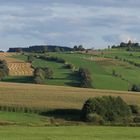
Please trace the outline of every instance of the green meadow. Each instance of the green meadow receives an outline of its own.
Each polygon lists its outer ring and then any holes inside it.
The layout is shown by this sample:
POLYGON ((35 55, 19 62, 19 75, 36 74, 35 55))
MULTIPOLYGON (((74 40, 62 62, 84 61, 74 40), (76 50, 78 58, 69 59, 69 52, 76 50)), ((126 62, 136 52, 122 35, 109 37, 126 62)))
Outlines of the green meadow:
MULTIPOLYGON (((127 91, 131 88, 132 84, 135 84, 140 85, 140 77, 139 72, 140 74, 140 68, 126 62, 116 59, 115 58, 116 56, 122 59, 125 59, 140 63, 140 57, 139 59, 140 53, 138 52, 129 52, 121 50, 114 50, 106 51, 105 49, 105 51, 97 53, 98 54, 90 54, 70 53, 49 53, 50 56, 56 56, 60 58, 63 58, 68 63, 73 64, 76 69, 78 70, 79 66, 80 67, 88 68, 91 74, 92 80, 92 84, 93 88, 100 89, 121 90, 127 91), (92 61, 90 60, 90 56, 91 57, 98 59, 110 58, 112 60, 92 61), (113 76, 112 73, 113 69, 119 76, 113 76)), ((74 75, 73 75, 71 70, 67 69, 66 69, 64 64, 55 62, 47 61, 39 59, 35 59, 32 64, 35 67, 49 67, 53 70, 54 74, 54 78, 53 79, 49 79, 45 81, 45 84, 52 85, 73 86, 75 86, 78 82, 78 78, 74 75)), ((26 61, 27 57, 24 55, 14 55, 16 56, 12 56, 12 57, 26 61)), ((20 82, 27 83, 32 82, 31 78, 26 78, 28 77, 22 78, 23 80, 20 82)), ((9 77, 8 80, 6 77, 5 81, 9 81, 9 77)), ((14 79, 13 77, 13 81, 15 81, 14 79)))
POLYGON ((140 128, 136 127, 106 127, 88 126, 70 126, 52 127, 24 127, 16 126, 2 127, 1 125, 0 130, 0 139, 3 140, 46 140, 139 140, 140 136, 140 128))

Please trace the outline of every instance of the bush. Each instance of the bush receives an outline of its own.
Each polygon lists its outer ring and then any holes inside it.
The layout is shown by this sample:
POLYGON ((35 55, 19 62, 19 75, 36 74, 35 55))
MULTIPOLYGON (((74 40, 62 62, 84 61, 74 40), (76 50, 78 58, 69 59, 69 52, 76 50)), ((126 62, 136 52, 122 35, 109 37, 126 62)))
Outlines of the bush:
POLYGON ((44 81, 42 81, 44 80, 40 78, 42 77, 37 76, 34 78, 34 82, 37 84, 43 84, 44 81))
POLYGON ((2 60, 0 60, 0 79, 1 81, 4 77, 9 75, 9 71, 6 61, 2 60))
POLYGON ((93 114, 95 113, 101 116, 105 121, 109 121, 111 122, 116 121, 120 121, 124 118, 132 116, 131 115, 131 111, 129 106, 119 97, 104 96, 102 97, 91 98, 86 101, 82 109, 82 118, 84 121, 88 121, 88 120, 87 116, 92 113, 93 114))
POLYGON ((50 68, 46 67, 48 68, 35 68, 34 73, 34 79, 35 83, 40 84, 42 84, 43 83, 45 79, 51 79, 53 76, 53 72, 50 68))
POLYGON ((75 67, 71 64, 66 64, 66 68, 71 69, 73 70, 74 68, 75 67))
POLYGON ((34 73, 34 80, 36 84, 42 84, 45 79, 45 72, 40 68, 35 68, 34 73))
POLYGON ((53 73, 52 69, 51 69, 47 67, 47 68, 44 69, 45 75, 45 79, 49 79, 53 78, 53 73))
POLYGON ((87 121, 89 122, 93 122, 95 124, 104 124, 104 119, 99 115, 95 113, 91 113, 87 115, 87 121))
POLYGON ((88 69, 84 68, 79 68, 78 74, 80 78, 80 86, 84 88, 88 88, 92 87, 92 81, 90 73, 88 69))
POLYGON ((140 116, 136 116, 135 118, 134 116, 133 122, 138 123, 140 123, 140 116))
POLYGON ((32 63, 34 60, 35 59, 33 55, 28 55, 27 61, 30 63, 32 63))
POLYGON ((140 86, 133 84, 131 90, 131 91, 140 92, 140 86))
POLYGON ((35 68, 34 73, 34 77, 39 77, 44 80, 45 78, 45 71, 44 73, 43 69, 39 68, 35 68))
POLYGON ((57 62, 60 63, 65 63, 65 60, 61 58, 57 58, 57 62))
POLYGON ((130 105, 131 112, 134 114, 140 114, 140 107, 136 105, 130 105))

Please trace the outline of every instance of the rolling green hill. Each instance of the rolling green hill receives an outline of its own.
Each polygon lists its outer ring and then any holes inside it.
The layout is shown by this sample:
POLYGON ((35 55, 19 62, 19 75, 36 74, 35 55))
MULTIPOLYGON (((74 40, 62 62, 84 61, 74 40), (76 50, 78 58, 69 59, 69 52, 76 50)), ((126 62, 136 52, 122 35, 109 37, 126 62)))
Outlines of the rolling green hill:
MULTIPOLYGON (((93 80, 92 84, 93 88, 100 89, 121 90, 127 91, 131 88, 132 84, 135 84, 140 85, 140 77, 139 72, 140 74, 140 68, 134 64, 136 63, 140 64, 140 52, 130 52, 122 50, 112 50, 108 51, 104 50, 106 51, 95 52, 87 54, 73 53, 49 53, 50 56, 59 57, 57 58, 62 58, 68 63, 73 64, 76 68, 77 69, 80 67, 88 68, 91 74, 91 76, 93 80), (118 76, 114 76, 113 77, 112 72, 114 69, 118 76), (129 61, 133 61, 135 63, 129 63, 129 61), (128 61, 124 61, 124 59, 126 60, 128 61)), ((64 64, 59 63, 50 61, 47 61, 39 59, 35 59, 35 60, 32 64, 33 66, 38 67, 50 67, 54 72, 54 79, 47 80, 46 79, 45 84, 51 85, 55 85, 74 86, 78 82, 78 78, 76 76, 72 75, 72 71, 64 67, 64 64)), ((26 61, 27 57, 23 55, 14 55, 13 57, 17 59, 20 59, 26 61)), ((26 83, 30 82, 29 81, 28 78, 25 78, 28 80, 22 80, 26 83)), ((6 77, 5 81, 13 82, 12 81, 12 80, 9 81, 6 77)))

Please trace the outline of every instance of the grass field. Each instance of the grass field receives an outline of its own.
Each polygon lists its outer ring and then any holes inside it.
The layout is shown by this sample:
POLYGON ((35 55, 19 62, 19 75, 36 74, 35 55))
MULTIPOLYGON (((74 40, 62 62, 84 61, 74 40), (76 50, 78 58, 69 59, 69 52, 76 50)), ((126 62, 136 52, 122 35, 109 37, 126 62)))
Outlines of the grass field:
POLYGON ((125 81, 124 81, 117 77, 113 77, 112 74, 107 71, 103 66, 98 63, 94 61, 86 60, 85 57, 89 57, 89 55, 79 54, 53 54, 59 57, 65 58, 64 59, 68 62, 74 64, 77 68, 81 67, 88 68, 90 70, 93 81, 94 82, 92 84, 94 88, 101 89, 105 89, 122 90, 128 90, 128 83, 125 81))
POLYGON ((62 85, 73 86, 76 82, 76 78, 73 74, 72 76, 72 71, 69 69, 65 68, 65 65, 62 63, 52 62, 39 59, 35 59, 34 63, 33 61, 33 66, 36 67, 45 67, 43 68, 47 67, 51 68, 53 71, 53 79, 49 79, 45 80, 45 83, 48 85, 60 85, 64 86, 62 85))
POLYGON ((46 140, 139 140, 140 136, 140 128, 136 127, 106 127, 88 126, 78 126, 52 127, 21 127, 17 126, 3 127, 1 125, 0 130, 0 139, 3 140, 46 140))
POLYGON ((126 62, 124 62, 114 59, 115 57, 116 56, 130 60, 132 60, 135 62, 140 62, 140 57, 139 59, 140 54, 139 52, 135 53, 135 51, 130 58, 130 52, 122 51, 105 51, 103 54, 99 53, 95 55, 93 54, 70 54, 56 53, 51 55, 57 56, 63 58, 70 63, 74 64, 77 68, 80 67, 84 67, 89 69, 91 73, 93 81, 93 86, 94 88, 103 89, 125 90, 127 90, 131 88, 132 84, 135 84, 140 85, 140 78, 139 74, 140 72, 140 68, 137 67, 126 62), (112 76, 112 71, 114 70, 122 77, 116 77, 112 76), (107 59, 108 57, 112 59, 107 59))
POLYGON ((12 112, 0 111, 0 125, 8 126, 12 125, 25 126, 42 126, 49 125, 50 123, 50 118, 36 114, 32 113, 15 112, 12 112))
MULTIPOLYGON (((62 63, 52 62, 39 59, 35 59, 32 64, 35 67, 39 67, 43 68, 48 67, 52 69, 53 71, 53 79, 48 79, 44 81, 45 84, 50 85, 55 85, 70 86, 75 86, 77 84, 77 80, 76 76, 74 76, 71 70, 64 67, 66 66, 62 63)), ((27 56, 23 55, 15 55, 11 57, 21 60, 26 61, 27 61, 27 56)), ((23 83, 29 83, 29 82, 30 81, 32 83, 31 79, 28 81, 27 77, 23 79, 25 79, 26 80, 22 80, 23 81, 23 83)), ((10 77, 11 81, 8 82, 12 82, 12 77, 11 79, 10 77)), ((3 81, 8 81, 6 77, 6 80, 3 81)), ((21 80, 20 80, 18 81, 22 81, 21 80)), ((20 79, 20 77, 18 78, 20 79)), ((14 82, 14 79, 13 80, 14 82)))
MULTIPOLYGON (((127 91, 131 88, 133 84, 135 84, 140 85, 140 77, 139 72, 140 74, 140 68, 137 67, 129 63, 114 59, 116 55, 117 56, 123 59, 132 60, 139 63, 140 61, 140 57, 139 59, 140 53, 138 52, 132 52, 132 56, 130 56, 131 52, 115 50, 115 51, 111 50, 109 51, 104 51, 103 53, 89 54, 69 53, 49 53, 50 55, 59 57, 64 59, 69 63, 74 65, 77 69, 80 67, 88 68, 90 70, 93 81, 92 84, 93 88, 100 89, 120 90, 127 91), (116 77, 111 74, 114 69, 118 75, 121 75, 116 77)), ((46 61, 39 59, 35 59, 34 63, 33 61, 33 66, 38 67, 50 67, 54 72, 54 78, 49 80, 49 79, 45 81, 45 84, 50 85, 75 86, 76 86, 78 82, 78 78, 76 76, 72 75, 72 72, 64 67, 64 64, 62 64, 54 62, 46 61)), ((28 60, 27 59, 27 57, 23 55, 13 55, 12 58, 24 61, 28 60)), ((20 80, 13 78, 13 82, 18 81, 22 81, 20 82, 27 83, 32 82, 32 80, 28 80, 31 78, 24 77, 26 78, 21 78, 25 80, 20 80)), ((12 77, 7 78, 3 80, 6 81, 12 82, 12 77)))

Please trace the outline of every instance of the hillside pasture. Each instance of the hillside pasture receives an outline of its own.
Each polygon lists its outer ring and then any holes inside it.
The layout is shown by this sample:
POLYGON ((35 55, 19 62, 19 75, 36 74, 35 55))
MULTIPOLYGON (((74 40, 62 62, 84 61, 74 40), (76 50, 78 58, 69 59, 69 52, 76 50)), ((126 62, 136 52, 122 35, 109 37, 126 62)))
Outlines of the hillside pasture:
MULTIPOLYGON (((122 90, 127 91, 131 88, 133 84, 135 84, 140 85, 140 78, 139 74, 140 72, 140 68, 128 63, 115 58, 117 55, 119 58, 131 60, 138 62, 140 61, 139 59, 140 53, 136 52, 138 53, 132 52, 132 56, 131 54, 130 56, 131 52, 122 51, 116 51, 118 50, 113 51, 111 50, 109 51, 104 51, 102 52, 100 51, 96 53, 91 54, 79 53, 47 53, 47 55, 65 59, 66 63, 72 64, 78 71, 79 66, 80 67, 88 68, 91 74, 92 80, 92 84, 93 88, 98 89, 99 89, 122 90), (113 76, 112 73, 113 69, 119 75, 117 76, 113 76)), ((32 63, 34 67, 50 67, 54 72, 54 78, 45 80, 44 84, 51 85, 72 86, 78 86, 79 81, 78 77, 75 76, 77 75, 73 75, 71 70, 70 69, 66 69, 64 64, 59 63, 55 62, 47 61, 39 59, 35 59, 32 63)), ((26 64, 27 58, 27 56, 23 55, 13 55, 12 58, 20 61, 24 61, 26 64)), ((25 83, 29 83, 29 81, 24 81, 25 83)))
MULTIPOLYGON (((102 89, 119 90, 124 90, 124 91, 128 90, 128 82, 122 80, 118 77, 113 77, 103 66, 98 63, 98 61, 92 61, 84 59, 86 58, 90 58, 91 56, 94 57, 94 56, 87 54, 75 54, 55 53, 54 54, 52 53, 51 55, 59 57, 65 59, 68 63, 72 64, 78 69, 79 67, 88 68, 91 74, 92 80, 92 84, 93 88, 102 89)), ((110 61, 109 59, 109 61, 107 60, 109 63, 110 61)))

